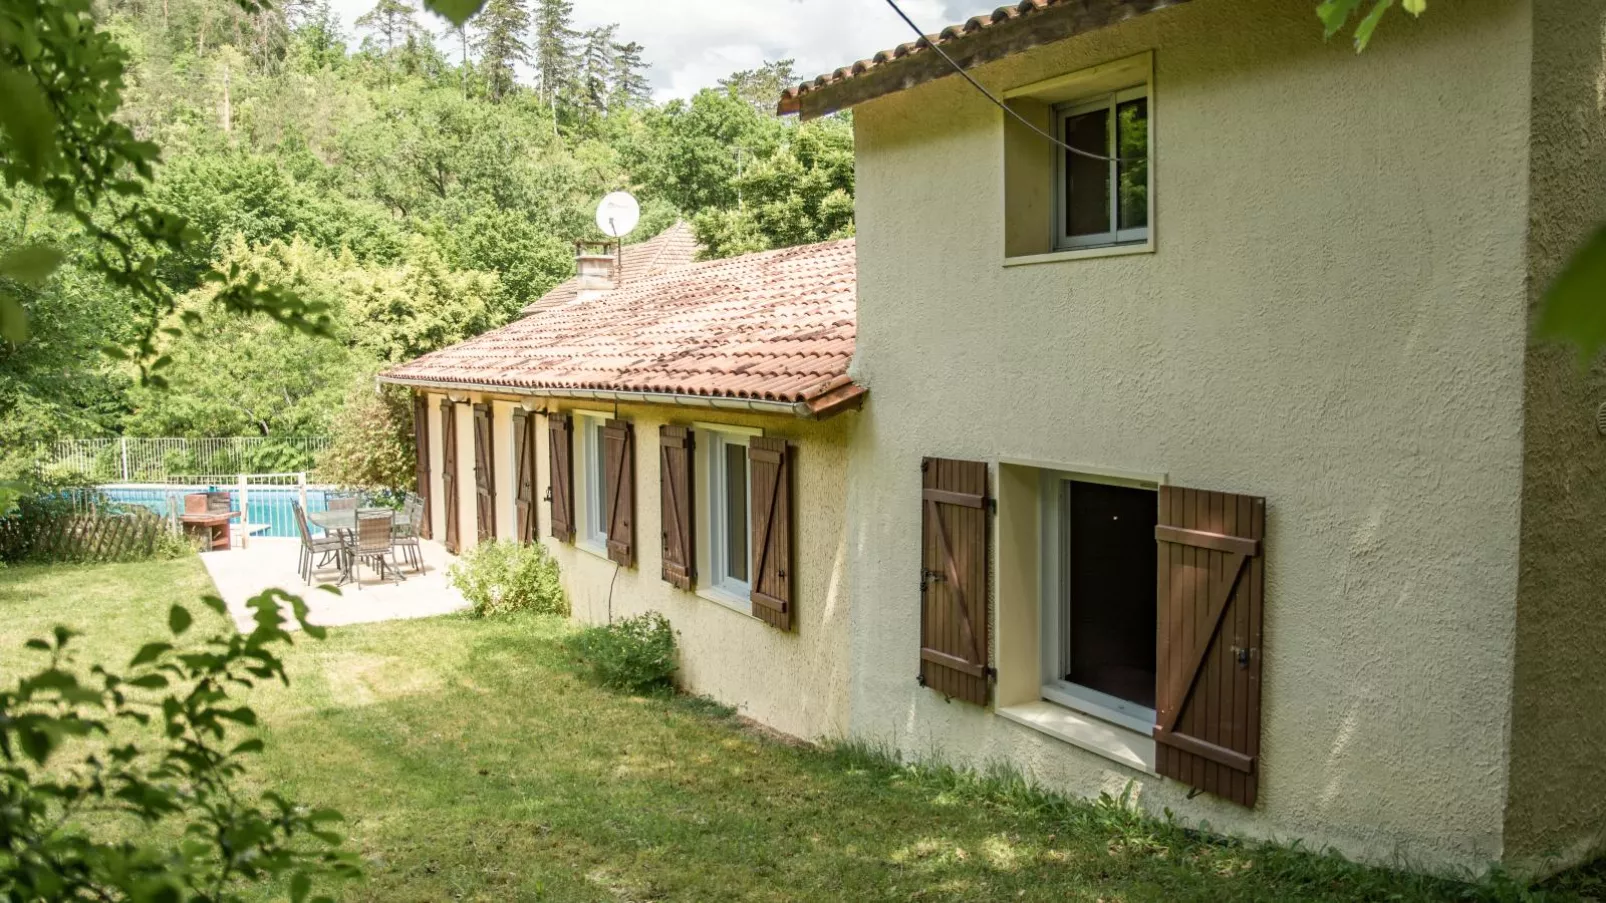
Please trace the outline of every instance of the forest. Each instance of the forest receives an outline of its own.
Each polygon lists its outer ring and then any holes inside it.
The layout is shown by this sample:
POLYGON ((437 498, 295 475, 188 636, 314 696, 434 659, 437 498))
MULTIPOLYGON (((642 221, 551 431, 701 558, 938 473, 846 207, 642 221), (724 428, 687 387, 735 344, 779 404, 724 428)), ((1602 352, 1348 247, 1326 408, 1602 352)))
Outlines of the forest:
POLYGON ((92 264, 103 249, 38 191, 19 185, 0 215, 0 249, 51 245, 65 252, 64 262, 40 284, 14 284, 30 325, 24 341, 0 339, 0 481, 28 471, 35 444, 60 438, 186 436, 334 436, 332 470, 345 481, 378 482, 405 473, 407 410, 401 399, 374 390, 377 370, 503 324, 573 271, 573 241, 597 238, 591 211, 609 190, 630 190, 643 202, 637 241, 685 218, 713 258, 852 235, 852 125, 845 115, 803 125, 773 116, 774 99, 795 74, 785 60, 734 73, 688 99, 654 103, 647 87, 652 48, 619 40, 616 26, 577 30, 571 0, 492 0, 461 28, 399 0, 379 0, 347 35, 328 4, 293 0, 251 10, 231 0, 113 0, 95 5, 96 17, 129 55, 120 121, 162 150, 147 197, 197 237, 182 253, 154 246, 151 276, 178 300, 159 331, 165 378, 145 381, 128 351, 140 326, 137 300, 92 264), (218 270, 327 305, 334 341, 292 329, 263 314, 217 312, 218 270))

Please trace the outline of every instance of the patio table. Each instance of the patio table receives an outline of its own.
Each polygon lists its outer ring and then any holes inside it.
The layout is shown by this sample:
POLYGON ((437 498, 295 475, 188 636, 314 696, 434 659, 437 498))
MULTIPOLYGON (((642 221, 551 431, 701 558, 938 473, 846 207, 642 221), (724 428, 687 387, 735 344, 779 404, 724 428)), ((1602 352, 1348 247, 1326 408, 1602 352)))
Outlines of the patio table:
POLYGON ((358 512, 367 513, 384 510, 390 514, 394 523, 397 510, 385 508, 366 508, 360 509, 352 508, 307 512, 307 519, 310 524, 322 527, 327 533, 355 532, 358 512))
POLYGON ((347 570, 340 583, 356 579, 356 562, 351 559, 356 538, 357 522, 359 513, 368 514, 376 512, 385 512, 390 515, 393 528, 397 515, 402 513, 390 508, 371 508, 332 509, 305 513, 308 523, 322 528, 326 534, 341 538, 346 544, 347 570))

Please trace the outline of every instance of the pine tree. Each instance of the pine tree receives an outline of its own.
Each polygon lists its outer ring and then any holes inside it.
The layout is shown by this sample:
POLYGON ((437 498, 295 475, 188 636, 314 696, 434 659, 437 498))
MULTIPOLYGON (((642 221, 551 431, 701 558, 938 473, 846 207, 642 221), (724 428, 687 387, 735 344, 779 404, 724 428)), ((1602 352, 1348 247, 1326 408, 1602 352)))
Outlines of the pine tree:
POLYGON ((580 58, 579 77, 581 92, 581 103, 589 110, 598 115, 606 115, 610 100, 610 82, 614 73, 614 37, 618 27, 617 23, 588 30, 583 34, 583 47, 580 58))
POLYGON ((490 0, 474 20, 477 35, 475 43, 492 100, 499 100, 515 88, 516 65, 530 62, 530 49, 523 36, 530 24, 530 14, 523 0, 490 0))
POLYGON ((376 6, 355 21, 356 27, 373 33, 382 41, 387 54, 393 52, 399 44, 415 33, 419 27, 414 15, 414 8, 405 0, 378 0, 376 6))
POLYGON ((572 27, 573 13, 573 0, 539 0, 535 54, 535 65, 542 98, 556 109, 559 98, 566 95, 575 78, 576 66, 574 46, 578 36, 572 27))
POLYGON ((613 71, 611 77, 613 95, 609 107, 615 109, 649 105, 651 101, 650 87, 645 74, 648 67, 642 58, 643 46, 633 41, 622 44, 615 44, 613 48, 613 71))

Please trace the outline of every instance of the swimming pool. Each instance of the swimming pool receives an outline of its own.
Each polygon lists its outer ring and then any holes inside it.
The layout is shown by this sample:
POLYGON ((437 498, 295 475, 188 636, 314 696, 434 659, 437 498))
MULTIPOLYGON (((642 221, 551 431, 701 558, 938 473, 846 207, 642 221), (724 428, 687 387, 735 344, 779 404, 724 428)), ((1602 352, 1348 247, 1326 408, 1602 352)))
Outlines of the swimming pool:
MULTIPOLYGON (((250 487, 247 494, 249 521, 254 524, 267 524, 267 529, 251 535, 262 537, 296 538, 298 534, 290 503, 300 499, 300 489, 296 487, 250 487)), ((230 510, 241 510, 238 487, 224 486, 176 486, 156 484, 118 484, 98 487, 113 502, 144 506, 165 517, 168 513, 170 495, 181 512, 184 494, 213 490, 230 492, 230 510)), ((327 509, 328 487, 309 487, 306 491, 306 506, 309 513, 327 509)))

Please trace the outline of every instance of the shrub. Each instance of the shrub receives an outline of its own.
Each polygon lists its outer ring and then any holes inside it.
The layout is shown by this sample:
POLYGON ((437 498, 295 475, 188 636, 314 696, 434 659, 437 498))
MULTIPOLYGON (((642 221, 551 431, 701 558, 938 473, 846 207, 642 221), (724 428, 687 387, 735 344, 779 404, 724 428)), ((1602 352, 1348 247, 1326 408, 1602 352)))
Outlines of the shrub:
POLYGON ((568 602, 560 583, 557 562, 541 544, 521 544, 509 541, 496 541, 478 544, 449 569, 450 580, 471 604, 476 615, 486 617, 525 609, 545 614, 568 615, 568 602))
POLYGON ((663 614, 653 611, 608 625, 587 628, 574 635, 568 642, 569 650, 575 654, 578 666, 594 682, 609 688, 644 694, 671 690, 676 669, 676 642, 673 628, 663 614))

